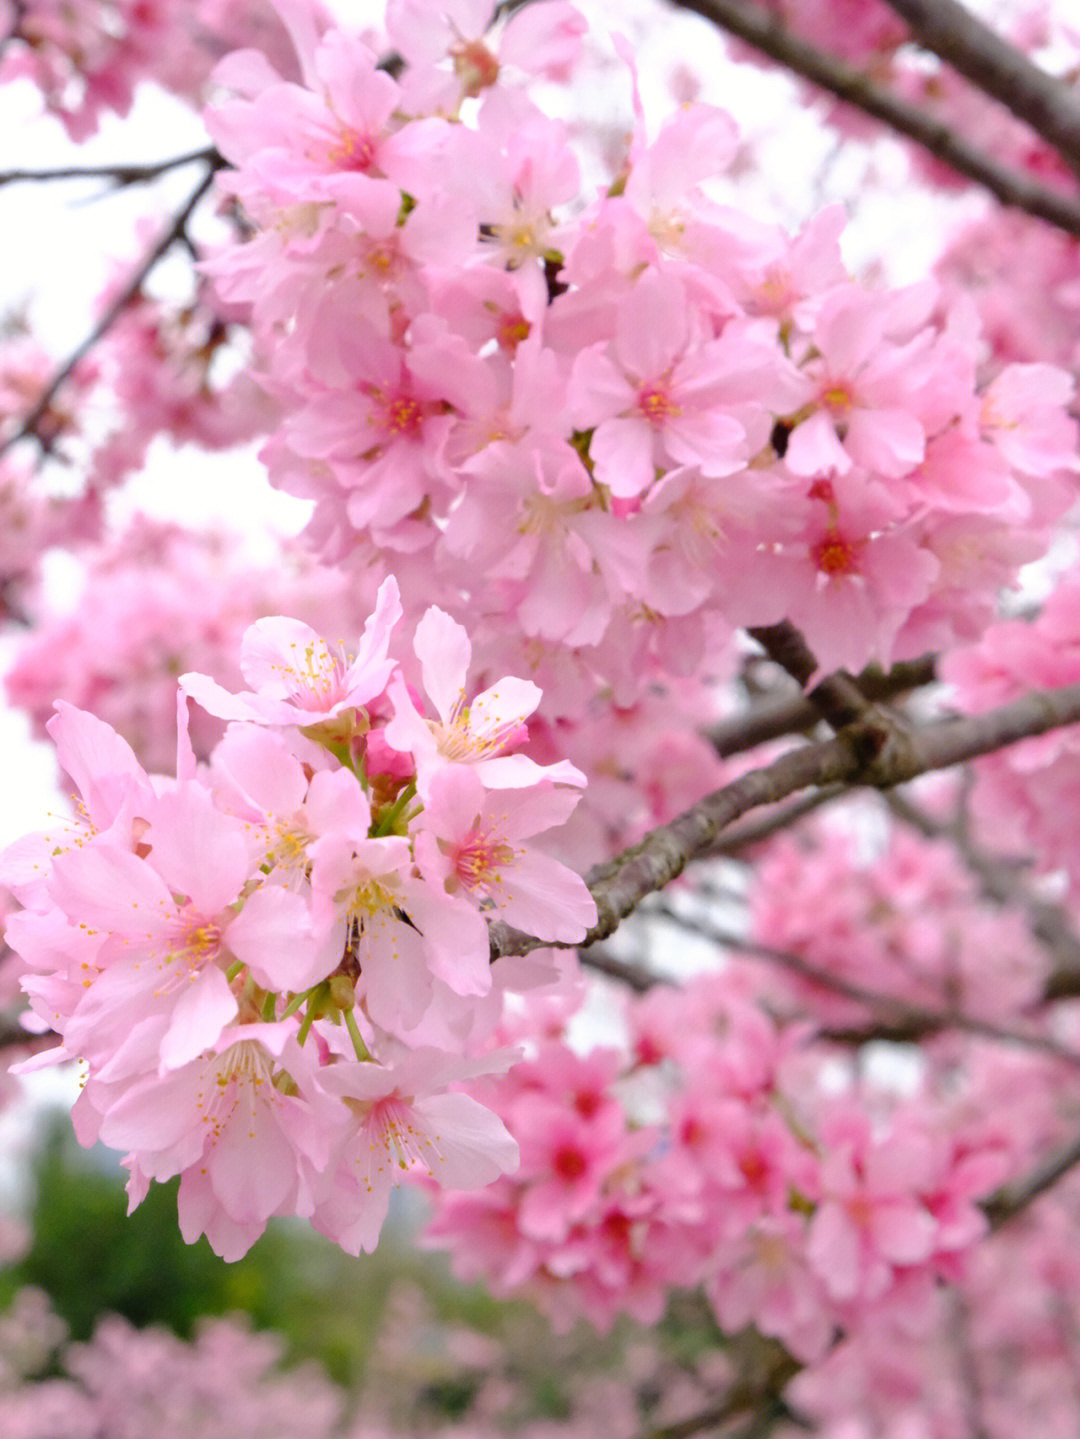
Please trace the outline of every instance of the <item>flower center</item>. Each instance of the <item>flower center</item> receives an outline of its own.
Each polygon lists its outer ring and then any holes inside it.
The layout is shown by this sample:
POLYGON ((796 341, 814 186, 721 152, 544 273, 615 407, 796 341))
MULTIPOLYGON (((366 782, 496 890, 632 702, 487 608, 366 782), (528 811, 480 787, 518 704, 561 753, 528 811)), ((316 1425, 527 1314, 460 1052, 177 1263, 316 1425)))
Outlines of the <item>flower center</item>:
POLYGON ((452 851, 452 856, 456 875, 462 884, 470 889, 485 889, 500 882, 500 871, 513 860, 513 848, 490 831, 480 831, 478 819, 466 839, 452 851))
POLYGON ((366 172, 371 168, 375 157, 375 146, 373 140, 350 128, 343 128, 340 132, 338 143, 328 151, 328 159, 337 169, 360 172, 366 172))
POLYGON ((835 531, 831 531, 819 541, 812 552, 812 556, 820 572, 830 576, 858 572, 858 553, 857 548, 835 531))
POLYGON ((477 96, 482 89, 489 87, 496 82, 499 72, 499 61, 480 40, 462 41, 450 50, 455 72, 462 85, 464 95, 471 97, 477 96))
POLYGON ((347 662, 341 654, 335 652, 324 639, 308 641, 302 648, 294 641, 290 646, 296 656, 292 664, 281 666, 279 670, 290 700, 304 710, 323 711, 344 697, 347 662))
POLYGON ((680 407, 673 402, 666 386, 658 383, 644 387, 638 394, 638 408, 651 425, 659 429, 672 417, 678 416, 681 412, 680 407))

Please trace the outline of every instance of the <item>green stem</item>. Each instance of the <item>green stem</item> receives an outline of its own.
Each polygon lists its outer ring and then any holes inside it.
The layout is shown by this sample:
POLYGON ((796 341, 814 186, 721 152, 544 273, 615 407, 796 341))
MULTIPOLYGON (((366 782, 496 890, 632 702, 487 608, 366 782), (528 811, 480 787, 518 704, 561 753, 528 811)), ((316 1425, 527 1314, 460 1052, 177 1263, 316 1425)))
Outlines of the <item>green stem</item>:
POLYGON ((309 1001, 308 1006, 303 1017, 297 1037, 298 1043, 302 1046, 306 1039, 316 1016, 317 1005, 312 1001, 309 1001))
POLYGON ((281 1016, 282 1019, 286 1019, 297 1013, 312 992, 310 990, 295 995, 287 1004, 281 1016))
POLYGON ((372 1057, 359 1030, 354 1013, 350 1008, 342 1011, 345 1024, 351 1039, 358 1059, 367 1062, 371 1061, 372 1057))
POLYGON ((397 822, 409 804, 416 794, 415 782, 410 782, 398 797, 390 808, 382 814, 375 829, 373 837, 381 837, 394 832, 397 822))

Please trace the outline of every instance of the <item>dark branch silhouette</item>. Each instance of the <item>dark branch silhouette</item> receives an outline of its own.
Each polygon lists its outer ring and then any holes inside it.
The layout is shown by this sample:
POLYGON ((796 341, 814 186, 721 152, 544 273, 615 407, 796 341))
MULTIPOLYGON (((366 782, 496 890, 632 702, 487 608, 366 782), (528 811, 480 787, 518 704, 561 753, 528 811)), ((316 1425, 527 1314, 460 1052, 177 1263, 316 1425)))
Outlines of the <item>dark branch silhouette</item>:
POLYGON ((777 63, 874 118, 922 147, 936 158, 992 193, 1002 205, 1020 210, 1049 222, 1070 235, 1080 236, 1080 199, 1046 188, 1025 172, 1006 166, 955 132, 951 126, 870 79, 867 75, 792 34, 769 11, 749 0, 670 0, 675 6, 698 14, 772 58, 777 63))
POLYGON ((24 439, 36 438, 48 449, 48 443, 37 436, 37 428, 65 383, 77 367, 112 328, 126 309, 138 296, 146 280, 160 261, 177 242, 187 242, 187 225, 199 202, 209 190, 220 163, 208 162, 207 173, 148 252, 90 332, 59 368, 15 431, 0 443, 0 458, 24 439))
POLYGON ((1072 169, 1080 173, 1080 95, 1035 64, 1029 57, 955 0, 884 0, 907 24, 917 43, 939 57, 988 96, 998 101, 1054 148, 1072 169))

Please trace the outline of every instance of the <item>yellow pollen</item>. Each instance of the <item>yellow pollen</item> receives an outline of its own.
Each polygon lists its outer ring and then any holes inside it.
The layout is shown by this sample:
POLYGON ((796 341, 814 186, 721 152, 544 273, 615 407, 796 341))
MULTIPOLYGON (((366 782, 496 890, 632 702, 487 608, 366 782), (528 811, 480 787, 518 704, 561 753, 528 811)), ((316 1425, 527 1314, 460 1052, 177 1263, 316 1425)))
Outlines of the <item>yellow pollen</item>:
POLYGON ((656 386, 644 389, 640 394, 638 400, 638 408, 649 422, 656 426, 662 425, 667 419, 677 416, 681 413, 681 408, 672 402, 666 389, 656 386))
POLYGON ((365 171, 370 168, 374 158, 374 146, 371 140, 350 129, 343 128, 340 133, 339 143, 328 151, 328 158, 332 164, 340 168, 359 171, 365 171))
POLYGON ((500 882, 500 871, 513 861, 514 851, 510 845, 490 833, 474 833, 457 851, 455 857, 455 871, 461 882, 468 888, 477 888, 500 882))
POLYGON ((420 424, 421 414, 419 403, 413 398, 397 398, 386 407, 386 427, 393 432, 401 434, 415 431, 420 424))
POLYGON ((388 890, 377 880, 371 879, 357 886, 352 893, 348 902, 349 914, 360 919, 395 909, 395 900, 388 890))

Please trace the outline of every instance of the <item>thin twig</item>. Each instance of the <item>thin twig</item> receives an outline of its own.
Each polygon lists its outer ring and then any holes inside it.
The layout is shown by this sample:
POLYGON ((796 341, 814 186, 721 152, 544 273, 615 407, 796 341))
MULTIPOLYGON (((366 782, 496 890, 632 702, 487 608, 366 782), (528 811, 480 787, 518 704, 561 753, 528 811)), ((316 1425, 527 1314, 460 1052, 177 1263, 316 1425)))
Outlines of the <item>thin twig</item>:
POLYGON ((49 170, 15 169, 0 172, 0 187, 20 183, 39 183, 85 179, 109 180, 114 188, 119 188, 153 180, 171 171, 196 162, 205 162, 219 169, 224 162, 215 146, 207 146, 166 160, 146 163, 118 163, 96 166, 70 166, 49 170))
POLYGON ((955 0, 885 0, 888 5, 905 21, 918 44, 939 57, 984 93, 1002 104, 1055 149, 1072 169, 1080 172, 1080 98, 1060 81, 1036 65, 1029 57, 955 0))
POLYGON ((825 990, 893 1018, 871 1026, 819 1029, 816 1036, 828 1042, 857 1045, 879 1040, 907 1044, 952 1029, 1018 1047, 1039 1051, 1070 1066, 1080 1067, 1080 1056, 1043 1035, 1026 1033, 951 1009, 941 1010, 914 1003, 902 997, 854 983, 811 964, 797 954, 744 937, 707 922, 681 914, 662 901, 649 910, 728 951, 778 966, 825 990))
POLYGON ((0 444, 0 458, 18 443, 35 435, 36 429, 64 384, 81 362, 115 324, 129 304, 137 297, 149 275, 174 244, 184 239, 187 223, 199 202, 211 187, 218 164, 211 163, 206 174, 159 238, 147 253, 134 273, 113 300, 91 331, 57 371, 17 429, 0 444))
POLYGON ((1047 1192, 1080 1163, 1080 1136, 1060 1148, 1018 1180, 1001 1187, 981 1205, 990 1223, 991 1230, 996 1231, 1023 1211, 1040 1196, 1047 1192))
POLYGON ((971 1316, 963 1293, 956 1287, 951 1296, 952 1321, 949 1325, 965 1409, 966 1432, 970 1439, 992 1439, 984 1417, 984 1396, 972 1340, 971 1316))
POLYGON ((599 944, 579 951, 578 958, 582 966, 616 980, 638 993, 644 993, 658 984, 671 982, 663 976, 640 965, 616 957, 599 944))
POLYGON ((1080 236, 1080 200, 1044 187, 1028 174, 1000 163, 957 134, 948 124, 872 81, 868 76, 787 31, 774 14, 751 0, 670 0, 678 8, 692 11, 731 33, 785 67, 914 141, 945 164, 988 190, 1005 206, 1016 208, 1052 224, 1070 235, 1080 236))
POLYGON ((754 819, 732 827, 721 835, 714 846, 700 857, 737 856, 742 850, 747 849, 798 823, 798 821, 822 807, 844 797, 850 793, 846 786, 824 786, 811 793, 754 819))

